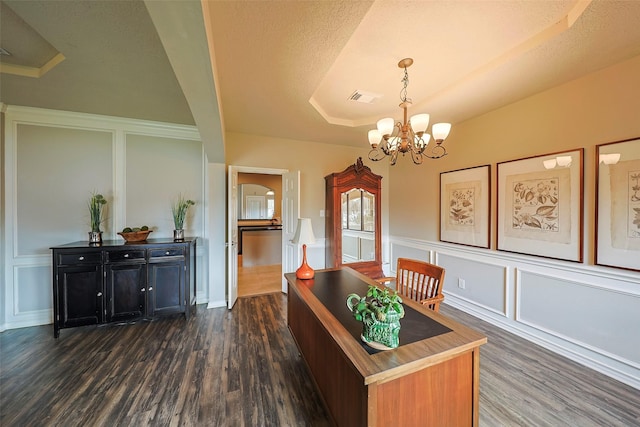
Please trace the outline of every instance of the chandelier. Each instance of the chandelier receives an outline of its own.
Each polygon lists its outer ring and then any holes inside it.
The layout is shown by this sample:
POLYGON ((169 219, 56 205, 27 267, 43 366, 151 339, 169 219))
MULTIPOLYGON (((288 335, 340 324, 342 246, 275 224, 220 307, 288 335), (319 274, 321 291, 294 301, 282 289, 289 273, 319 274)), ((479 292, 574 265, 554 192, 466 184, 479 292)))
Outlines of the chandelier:
POLYGON ((404 58, 398 64, 398 68, 404 68, 403 87, 400 94, 401 103, 398 105, 403 109, 404 115, 403 122, 394 122, 394 118, 383 118, 377 122, 377 129, 368 131, 368 138, 372 148, 369 154, 369 159, 373 161, 379 161, 389 156, 391 165, 395 165, 399 152, 404 155, 408 152, 415 164, 422 164, 424 156, 435 160, 444 156, 448 153, 442 144, 449 134, 451 127, 451 123, 437 123, 432 126, 432 131, 435 144, 426 151, 431 135, 426 132, 429 122, 429 114, 422 113, 414 115, 408 121, 408 107, 413 102, 407 97, 408 75, 407 68, 413 64, 413 58, 404 58))

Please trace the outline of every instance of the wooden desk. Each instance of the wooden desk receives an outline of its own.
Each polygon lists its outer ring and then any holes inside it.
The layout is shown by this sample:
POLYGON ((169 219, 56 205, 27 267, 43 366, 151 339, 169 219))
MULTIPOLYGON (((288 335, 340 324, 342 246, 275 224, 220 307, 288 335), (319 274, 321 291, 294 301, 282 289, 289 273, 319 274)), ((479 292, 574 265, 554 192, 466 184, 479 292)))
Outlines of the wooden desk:
POLYGON ((346 306, 346 296, 353 291, 364 296, 368 285, 375 282, 349 267, 316 271, 315 278, 310 280, 298 280, 293 273, 285 274, 288 284, 288 326, 320 392, 335 424, 339 426, 477 426, 479 410, 479 346, 487 342, 485 336, 411 301, 405 301, 405 308, 423 317, 424 323, 432 324, 438 334, 432 337, 411 341, 401 331, 399 348, 393 350, 377 352, 370 349, 353 335, 354 327, 361 327, 359 322, 352 318, 346 306), (349 316, 345 316, 339 307, 343 307, 349 316))

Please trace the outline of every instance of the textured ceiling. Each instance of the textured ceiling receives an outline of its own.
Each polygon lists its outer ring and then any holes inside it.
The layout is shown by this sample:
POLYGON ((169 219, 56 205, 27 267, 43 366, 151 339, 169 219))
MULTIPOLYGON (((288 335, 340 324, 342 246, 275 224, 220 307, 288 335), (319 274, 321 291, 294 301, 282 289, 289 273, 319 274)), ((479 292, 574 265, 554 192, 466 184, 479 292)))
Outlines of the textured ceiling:
MULTIPOLYGON (((52 46, 64 55, 65 60, 39 78, 7 74, 0 74, 0 100, 6 104, 38 107, 185 124, 194 124, 189 107, 168 60, 143 1, 3 1, 2 12, 8 7, 52 46)), ((3 26, 1 44, 12 42, 10 51, 15 58, 27 54, 13 47, 20 44, 18 35, 3 26)))
POLYGON ((396 64, 405 56, 415 59, 409 70, 408 96, 414 101, 409 113, 428 112, 434 121, 450 121, 454 124, 640 54, 640 1, 514 1, 210 1, 202 9, 198 1, 4 1, 0 10, 3 25, 0 42, 4 45, 17 30, 4 22, 24 22, 66 59, 39 78, 0 74, 0 100, 5 103, 197 125, 204 139, 220 140, 223 128, 227 131, 358 146, 366 145, 366 132, 382 115, 400 118, 399 97, 403 72, 396 64), (347 99, 356 90, 382 95, 369 105, 347 99))

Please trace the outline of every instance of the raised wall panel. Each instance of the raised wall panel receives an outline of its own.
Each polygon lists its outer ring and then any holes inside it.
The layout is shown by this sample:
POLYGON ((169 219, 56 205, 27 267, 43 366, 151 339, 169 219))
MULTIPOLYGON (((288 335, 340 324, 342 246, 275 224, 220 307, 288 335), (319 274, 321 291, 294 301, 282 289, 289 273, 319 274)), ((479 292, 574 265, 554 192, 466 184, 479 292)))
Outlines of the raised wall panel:
POLYGON ((112 154, 113 132, 26 124, 19 123, 16 129, 17 139, 16 186, 16 256, 49 255, 49 247, 74 240, 87 239, 90 226, 87 204, 93 191, 102 193, 111 203, 106 206, 102 231, 110 231, 109 211, 113 209, 112 170, 112 154))
POLYGON ((443 292, 452 294, 504 316, 507 316, 508 310, 507 304, 508 298, 508 288, 506 280, 507 266, 472 260, 439 252, 437 256, 438 264, 445 268, 445 282, 443 292), (459 279, 464 280, 464 290, 458 286, 459 279))
POLYGON ((146 225, 155 230, 151 238, 172 237, 174 226, 171 210, 171 204, 181 194, 186 198, 194 200, 197 204, 188 210, 184 226, 186 236, 199 236, 203 221, 201 213, 203 204, 202 195, 203 182, 202 157, 202 145, 200 141, 134 134, 126 134, 126 226, 135 227, 146 225), (153 165, 153 167, 140 167, 145 165, 153 165))
POLYGON ((19 266, 14 269, 15 274, 14 289, 15 300, 14 301, 14 315, 22 315, 35 312, 47 311, 52 309, 52 297, 51 268, 48 266, 19 266))
POLYGON ((395 274, 397 266, 397 258, 405 258, 416 259, 425 261, 430 262, 430 251, 423 249, 409 246, 393 244, 392 242, 391 249, 391 254, 390 267, 393 273, 395 274))
POLYGON ((343 236, 342 245, 343 262, 347 263, 352 262, 359 260, 360 256, 358 242, 358 238, 353 236, 343 236))
POLYGON ((640 321, 640 296, 601 287, 593 284, 525 270, 518 270, 516 320, 543 331, 585 346, 593 350, 606 349, 606 353, 613 354, 640 365, 640 340, 629 339, 630 328, 637 332, 640 321))
POLYGON ((359 238, 360 250, 360 258, 366 261, 375 260, 375 240, 371 238, 372 239, 366 238, 359 238))

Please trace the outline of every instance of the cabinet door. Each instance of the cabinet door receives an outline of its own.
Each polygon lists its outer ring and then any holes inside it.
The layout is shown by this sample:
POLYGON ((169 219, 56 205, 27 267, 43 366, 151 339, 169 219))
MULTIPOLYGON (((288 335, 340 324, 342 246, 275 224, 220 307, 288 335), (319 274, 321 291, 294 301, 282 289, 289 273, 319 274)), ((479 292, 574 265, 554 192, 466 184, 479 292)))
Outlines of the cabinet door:
POLYGON ((58 267, 58 319, 60 328, 103 323, 104 317, 102 282, 102 265, 90 265, 68 266, 58 267))
POLYGON ((147 295, 147 303, 148 301, 147 314, 153 316, 172 313, 181 313, 185 311, 185 266, 184 258, 178 260, 148 263, 149 284, 147 295))
POLYGON ((145 310, 146 264, 142 263, 119 263, 106 265, 106 276, 107 306, 106 310, 107 322, 128 320, 143 317, 145 310))

